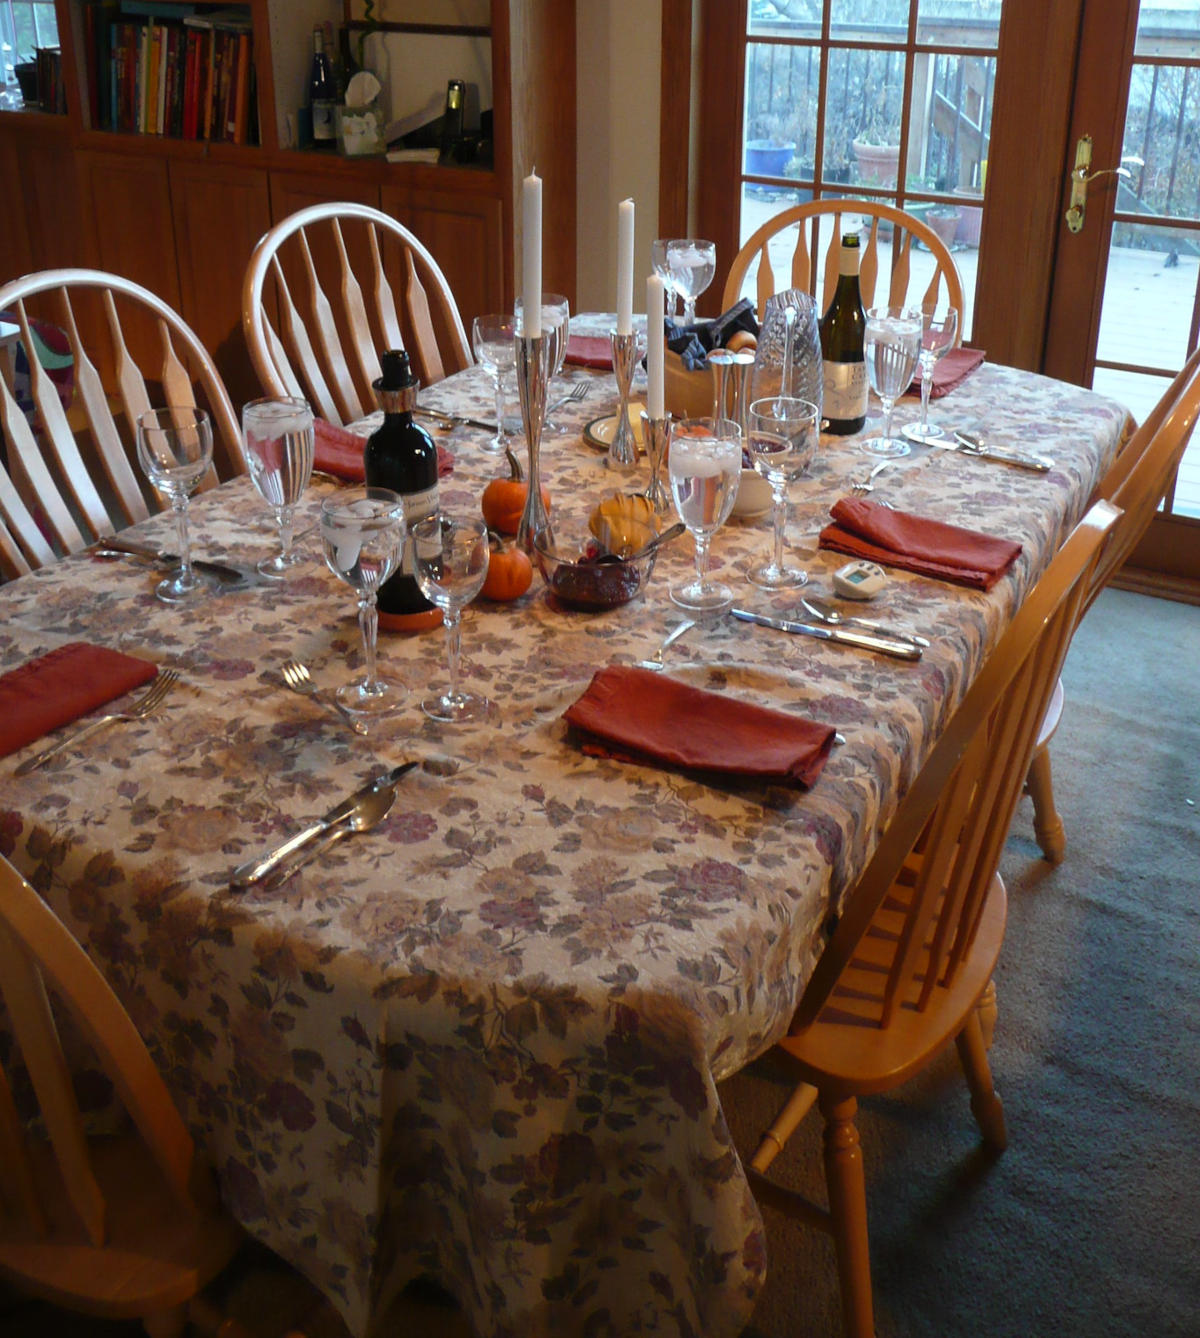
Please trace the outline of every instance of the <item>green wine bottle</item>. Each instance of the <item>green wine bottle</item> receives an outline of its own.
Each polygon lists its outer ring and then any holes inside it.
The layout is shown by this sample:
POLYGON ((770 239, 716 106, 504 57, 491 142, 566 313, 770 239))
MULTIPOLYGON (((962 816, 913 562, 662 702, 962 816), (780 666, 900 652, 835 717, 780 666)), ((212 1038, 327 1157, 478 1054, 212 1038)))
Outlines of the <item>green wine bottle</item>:
POLYGON ((864 357, 865 315, 861 300, 859 284, 859 238, 857 234, 844 234, 839 253, 839 279, 831 301, 819 324, 823 364, 823 430, 840 435, 849 435, 861 431, 866 419, 868 387, 864 357))

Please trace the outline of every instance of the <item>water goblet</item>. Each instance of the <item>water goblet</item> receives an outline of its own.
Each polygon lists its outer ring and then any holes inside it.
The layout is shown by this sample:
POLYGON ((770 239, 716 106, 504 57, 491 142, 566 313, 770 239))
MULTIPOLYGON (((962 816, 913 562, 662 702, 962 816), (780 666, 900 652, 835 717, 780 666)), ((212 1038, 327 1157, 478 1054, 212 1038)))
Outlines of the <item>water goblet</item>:
POLYGON ((424 596, 442 609, 446 638, 449 684, 446 693, 425 698, 421 703, 422 710, 431 718, 440 722, 455 724, 486 719, 495 714, 495 707, 486 697, 460 690, 458 685, 461 642, 461 618, 463 607, 477 596, 486 578, 489 562, 489 547, 486 523, 481 517, 454 517, 435 515, 421 520, 413 529, 416 557, 416 578, 424 596))
POLYGON ((302 555, 292 549, 292 525, 294 509, 311 478, 314 454, 314 431, 312 410, 304 399, 287 397, 258 399, 245 404, 242 414, 244 448, 252 482, 260 495, 273 511, 279 535, 279 553, 257 562, 257 570, 264 576, 281 579, 289 568, 302 560, 302 555))
POLYGON ((338 689, 336 698, 346 709, 373 719, 397 710, 407 694, 407 685, 399 680, 380 678, 376 666, 377 620, 376 598, 378 589, 396 570, 402 558, 406 533, 403 503, 399 495, 384 488, 364 487, 349 493, 341 491, 322 500, 320 521, 323 552, 329 569, 358 593, 358 617, 364 652, 365 670, 363 677, 338 689))
POLYGON ((676 605, 699 616, 724 612, 733 603, 733 592, 727 585, 707 579, 709 549, 712 537, 729 516, 736 498, 741 470, 741 437, 737 424, 730 419, 699 418, 681 420, 671 426, 669 450, 669 475, 676 512, 693 536, 695 547, 695 578, 670 588, 670 598, 676 605))
POLYGON ((682 297, 684 305, 683 325, 692 325, 695 321, 696 300, 708 288, 715 274, 716 252, 715 243, 699 239, 672 239, 667 242, 667 262, 674 290, 682 297))
POLYGON ((517 328, 515 317, 501 314, 475 316, 472 325, 472 346, 478 362, 488 369, 495 383, 497 434, 482 448, 489 453, 502 453, 507 446, 504 415, 504 377, 506 373, 513 373, 515 368, 515 337, 517 328))
POLYGON ((911 449, 907 440, 891 437, 891 423, 895 399, 910 385, 919 356, 923 324, 923 312, 917 307, 883 307, 867 311, 864 338, 864 354, 869 384, 880 400, 884 411, 884 423, 882 435, 865 439, 860 448, 871 455, 890 457, 906 456, 911 449))
POLYGON ((765 589, 793 588, 804 585, 809 578, 804 570, 784 564, 783 547, 788 511, 787 486, 806 472, 813 459, 818 438, 819 408, 809 400, 778 396, 754 401, 749 407, 749 434, 747 443, 755 470, 770 483, 772 489, 774 545, 772 558, 747 570, 748 580, 765 589))
POLYGON ((919 359, 921 370, 921 415, 919 424, 908 424, 902 429, 904 437, 918 444, 928 444, 945 437, 945 429, 928 421, 928 408, 934 371, 938 361, 955 344, 958 326, 958 310, 950 305, 940 314, 929 312, 923 313, 923 331, 919 359))
POLYGON ((663 281, 665 296, 665 315, 668 320, 674 321, 677 296, 668 260, 667 250, 670 239, 657 239, 652 242, 651 257, 653 271, 663 281))
MULTIPOLYGON (((550 401, 549 387, 552 378, 559 374, 564 363, 569 333, 570 314, 568 299, 561 294, 542 292, 542 334, 548 339, 547 366, 547 397, 550 401)), ((523 299, 519 297, 515 301, 514 313, 517 337, 523 333, 523 299)), ((570 431, 568 427, 555 424, 548 414, 543 424, 543 429, 558 433, 570 431)))
POLYGON ((206 412, 191 405, 146 411, 137 419, 137 449, 140 465, 153 486, 170 501, 175 517, 181 566, 156 586, 156 597, 166 603, 181 603, 215 588, 214 579, 195 570, 191 562, 188 517, 188 499, 210 467, 212 455, 211 420, 206 412))

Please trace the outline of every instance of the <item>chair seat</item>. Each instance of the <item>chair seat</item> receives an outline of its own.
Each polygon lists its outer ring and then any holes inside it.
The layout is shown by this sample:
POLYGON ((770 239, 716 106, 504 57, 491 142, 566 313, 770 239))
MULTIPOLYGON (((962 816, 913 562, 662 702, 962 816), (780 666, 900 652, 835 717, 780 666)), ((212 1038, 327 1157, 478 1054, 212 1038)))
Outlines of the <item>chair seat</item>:
POLYGON ((94 1248, 69 1202, 48 1143, 34 1143, 28 1148, 40 1193, 38 1201, 47 1218, 49 1234, 38 1240, 25 1223, 0 1216, 0 1277, 7 1277, 22 1291, 75 1311, 111 1318, 140 1318, 184 1304, 229 1262, 243 1238, 240 1227, 219 1212, 208 1214, 181 1204, 149 1159, 144 1145, 136 1135, 90 1140, 94 1170, 106 1200, 106 1244, 94 1248))
POLYGON ((830 1000, 814 1024, 802 1033, 784 1038, 778 1046, 796 1062, 803 1080, 823 1089, 859 1094, 887 1091, 903 1083, 951 1041, 989 983, 1000 951, 1006 918, 1006 891, 998 874, 993 875, 983 906, 974 946, 949 989, 942 987, 938 1007, 919 1011, 910 1003, 901 1004, 886 1031, 878 1026, 881 994, 898 926, 910 899, 910 888, 897 881, 875 916, 855 958, 834 989, 830 1000))

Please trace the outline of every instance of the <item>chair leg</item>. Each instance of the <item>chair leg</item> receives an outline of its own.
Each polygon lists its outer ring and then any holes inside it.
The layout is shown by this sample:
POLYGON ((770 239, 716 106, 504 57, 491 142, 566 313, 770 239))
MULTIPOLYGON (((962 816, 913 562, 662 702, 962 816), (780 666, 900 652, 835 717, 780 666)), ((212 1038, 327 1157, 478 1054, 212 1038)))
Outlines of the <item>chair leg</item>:
POLYGON ((810 1084, 799 1083, 769 1128, 763 1135, 750 1164, 755 1171, 764 1174, 787 1141, 816 1101, 817 1089, 810 1084))
POLYGON ((866 1207, 865 1180, 860 1142, 855 1120, 857 1103, 854 1097, 838 1098, 821 1093, 820 1107, 825 1118, 824 1155, 832 1230, 837 1257, 846 1338, 874 1338, 873 1310, 866 1207))
POLYGON ((993 1043, 994 1031, 998 1015, 997 991, 994 978, 990 978, 976 1006, 985 1048, 990 1049, 993 1043))
POLYGON ((1053 864, 1061 863, 1065 852, 1065 829, 1054 803, 1049 747, 1043 746, 1035 752, 1027 773, 1026 788, 1032 801, 1034 812, 1034 831, 1037 842, 1046 860, 1053 864))
POLYGON ((955 1041, 961 1065, 971 1093, 971 1108, 979 1126, 986 1146, 993 1152, 1000 1153, 1007 1147, 1007 1135, 1002 1103, 995 1091, 986 1052, 978 1010, 971 1011, 955 1041))

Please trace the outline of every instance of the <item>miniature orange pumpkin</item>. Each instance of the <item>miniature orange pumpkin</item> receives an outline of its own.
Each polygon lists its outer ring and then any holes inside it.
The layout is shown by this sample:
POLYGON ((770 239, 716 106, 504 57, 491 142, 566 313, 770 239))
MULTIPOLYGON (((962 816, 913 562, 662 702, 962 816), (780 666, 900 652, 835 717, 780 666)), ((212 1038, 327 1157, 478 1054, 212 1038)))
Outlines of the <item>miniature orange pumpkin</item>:
MULTIPOLYGON (((485 488, 481 503, 482 514, 489 528, 505 535, 515 535, 519 527, 529 486, 523 479, 520 463, 510 450, 505 450, 511 470, 509 478, 492 480, 485 488)), ((550 497, 544 486, 541 490, 544 505, 549 511, 550 497)))
POLYGON ((483 597, 497 601, 506 602, 518 599, 530 588, 533 576, 532 566, 529 556, 514 544, 505 541, 497 534, 489 533, 489 568, 482 590, 483 597))

